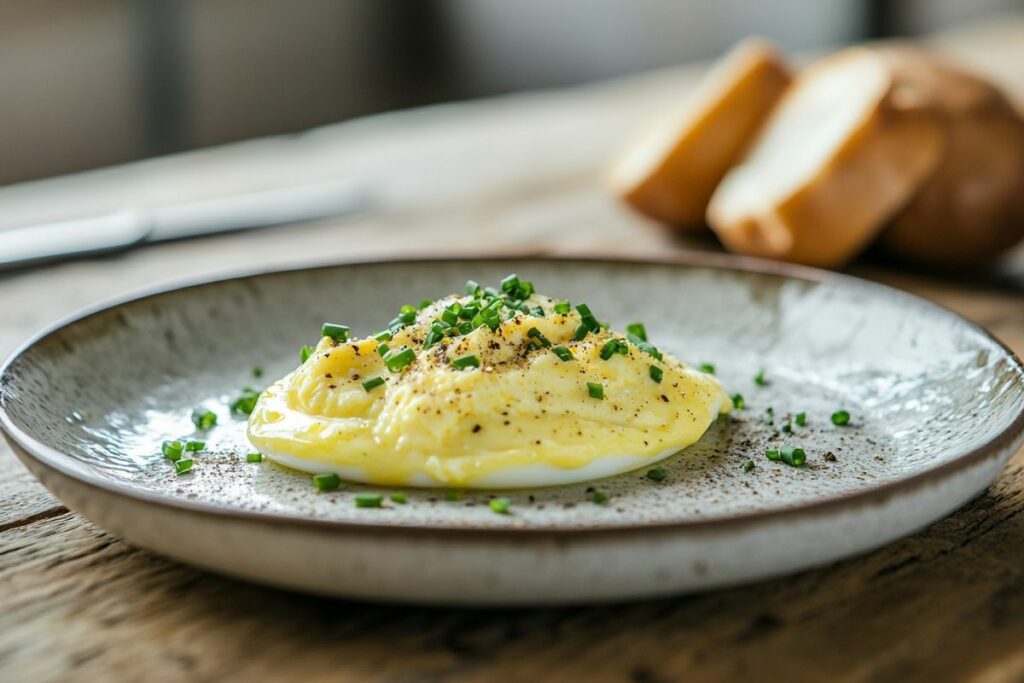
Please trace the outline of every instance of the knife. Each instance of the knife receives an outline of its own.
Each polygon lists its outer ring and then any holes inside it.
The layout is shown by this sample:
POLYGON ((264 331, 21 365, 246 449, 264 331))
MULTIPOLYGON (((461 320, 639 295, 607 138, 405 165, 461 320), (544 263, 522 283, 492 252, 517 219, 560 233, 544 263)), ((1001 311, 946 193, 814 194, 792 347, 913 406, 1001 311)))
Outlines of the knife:
POLYGON ((243 193, 168 205, 128 208, 94 216, 56 222, 0 230, 0 269, 20 267, 124 250, 142 244, 294 223, 349 214, 363 209, 367 202, 362 187, 350 180, 333 180, 243 193))

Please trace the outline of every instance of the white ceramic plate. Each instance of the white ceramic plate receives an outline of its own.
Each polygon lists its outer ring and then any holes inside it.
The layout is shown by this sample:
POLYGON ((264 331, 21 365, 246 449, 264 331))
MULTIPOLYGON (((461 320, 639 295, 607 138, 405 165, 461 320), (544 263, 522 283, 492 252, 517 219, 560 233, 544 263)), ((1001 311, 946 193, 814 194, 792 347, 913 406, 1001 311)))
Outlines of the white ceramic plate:
POLYGON ((754 580, 836 560, 889 542, 946 515, 988 486, 1024 438, 1024 371, 1019 360, 983 330, 923 300, 861 280, 805 269, 706 255, 672 262, 518 259, 370 263, 257 274, 158 292, 91 311, 45 332, 19 350, 0 371, 0 424, 20 459, 68 506, 138 546, 221 573, 299 590, 373 599, 453 604, 541 604, 621 599, 690 591, 754 580), (604 506, 590 502, 586 484, 509 493, 513 515, 492 514, 486 492, 467 493, 453 502, 437 491, 408 491, 409 504, 357 510, 352 498, 371 487, 355 485, 319 495, 306 477, 267 463, 245 463, 244 421, 230 417, 226 403, 244 386, 270 380, 295 366, 298 346, 315 340, 322 320, 344 320, 358 334, 378 329, 402 303, 456 291, 467 278, 494 283, 510 271, 532 279, 543 292, 586 302, 619 329, 635 319, 644 321, 654 342, 686 361, 714 363, 727 388, 746 397, 739 420, 720 419, 701 442, 664 462, 669 479, 655 484, 638 471, 599 482, 612 499, 604 506), (192 474, 178 477, 158 452, 161 441, 191 433, 190 411, 205 404, 221 415, 192 474), (766 445, 800 444, 809 456, 803 469, 764 459, 766 445), (780 434, 784 413, 807 412, 807 426, 780 434), (834 427, 828 417, 839 408, 853 414, 850 427, 834 427), (762 388, 751 381, 760 367, 769 382, 762 388), (775 425, 763 424, 767 407, 774 408, 775 425), (256 365, 266 368, 262 381, 250 374, 256 365), (749 473, 739 467, 748 458, 757 464, 749 473))

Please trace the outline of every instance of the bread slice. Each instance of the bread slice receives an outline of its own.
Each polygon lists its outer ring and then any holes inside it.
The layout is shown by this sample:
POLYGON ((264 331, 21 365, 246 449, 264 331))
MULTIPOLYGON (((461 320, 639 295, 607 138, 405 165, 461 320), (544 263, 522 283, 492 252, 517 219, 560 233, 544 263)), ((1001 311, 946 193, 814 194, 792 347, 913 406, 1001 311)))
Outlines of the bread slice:
POLYGON ((818 61, 799 76, 770 115, 743 161, 727 174, 712 197, 707 214, 708 222, 731 251, 824 267, 840 267, 866 247, 890 218, 910 200, 927 176, 936 168, 942 148, 941 128, 927 108, 922 106, 913 88, 878 50, 852 47, 818 61))
POLYGON ((884 50, 892 68, 914 82, 919 96, 936 114, 944 129, 944 147, 940 162, 927 181, 881 236, 880 245, 882 249, 901 258, 932 267, 952 268, 977 266, 991 260, 1024 238, 1024 122, 1007 98, 998 88, 982 79, 946 63, 925 50, 904 47, 884 50))
POLYGON ((668 112, 642 132, 612 166, 607 179, 612 191, 640 212, 656 220, 683 230, 704 229, 707 203, 718 183, 741 154, 744 147, 791 80, 790 70, 776 51, 764 41, 752 39, 739 44, 714 67, 678 111, 668 112))

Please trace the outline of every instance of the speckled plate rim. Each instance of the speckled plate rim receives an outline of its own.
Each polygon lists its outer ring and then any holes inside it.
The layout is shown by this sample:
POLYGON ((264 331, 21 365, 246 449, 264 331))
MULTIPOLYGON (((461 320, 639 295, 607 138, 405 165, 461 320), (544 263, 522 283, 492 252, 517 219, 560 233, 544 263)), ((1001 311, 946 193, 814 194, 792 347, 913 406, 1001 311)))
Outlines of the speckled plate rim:
POLYGON ((526 252, 479 255, 457 253, 424 257, 350 259, 278 268, 270 267, 238 270, 212 276, 169 281, 90 306, 47 327, 27 340, 0 365, 0 428, 20 458, 31 457, 37 465, 101 491, 159 507, 241 521, 353 533, 452 536, 508 539, 569 538, 652 532, 714 532, 722 530, 884 504, 892 498, 939 482, 990 458, 998 457, 1024 438, 1024 407, 998 435, 984 444, 916 474, 870 488, 776 510, 744 512, 716 518, 583 527, 456 528, 382 521, 353 522, 232 508, 197 500, 180 500, 92 473, 85 465, 73 466, 66 454, 43 443, 16 425, 8 410, 5 386, 11 381, 12 367, 22 355, 68 326, 127 305, 206 286, 261 277, 357 266, 407 266, 516 261, 602 265, 673 266, 782 277, 792 280, 857 288, 950 318, 1003 352, 1014 368, 1017 388, 1024 391, 1024 364, 1014 352, 990 332, 944 306, 890 286, 849 275, 799 265, 711 252, 683 252, 661 257, 623 257, 594 254, 551 255, 526 252))

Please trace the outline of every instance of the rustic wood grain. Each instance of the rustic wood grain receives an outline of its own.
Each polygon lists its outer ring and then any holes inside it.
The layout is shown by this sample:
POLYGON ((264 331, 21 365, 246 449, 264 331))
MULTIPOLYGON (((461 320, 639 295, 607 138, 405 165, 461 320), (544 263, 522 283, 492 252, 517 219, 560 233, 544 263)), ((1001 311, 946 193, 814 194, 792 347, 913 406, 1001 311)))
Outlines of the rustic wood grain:
MULTIPOLYGON (((1018 454, 993 487, 963 509, 928 529, 866 556, 769 582, 701 595, 629 604, 555 610, 448 610, 369 605, 286 593, 209 575, 130 547, 62 507, 2 446, 0 450, 0 681, 335 681, 427 682, 788 680, 885 681, 1024 681, 1024 453, 1018 454)), ((595 183, 600 163, 636 119, 692 85, 697 69, 687 68, 575 91, 528 96, 347 124, 319 134, 345 172, 374 180, 383 196, 380 206, 356 219, 144 248, 125 255, 0 276, 0 353, 7 353, 33 331, 83 306, 158 282, 238 268, 288 265, 310 261, 470 250, 655 254, 682 248, 715 249, 708 239, 680 243, 619 207, 595 183)), ((1024 350, 1024 283, 1013 278, 951 279, 901 271, 867 259, 851 272, 922 294, 991 329, 1019 354, 1024 350)), ((1024 56, 1024 18, 982 33, 942 37, 941 43, 1014 83, 1024 56)), ((61 181, 70 206, 84 206, 124 187, 136 170, 61 181)), ((231 149, 207 153, 206 177, 251 171, 274 152, 260 146, 258 154, 231 149)), ((0 204, 29 215, 42 190, 36 186, 0 191, 0 204)), ((154 172, 168 182, 181 180, 182 161, 170 160, 154 172)), ((309 166, 323 170, 327 156, 309 166)))

